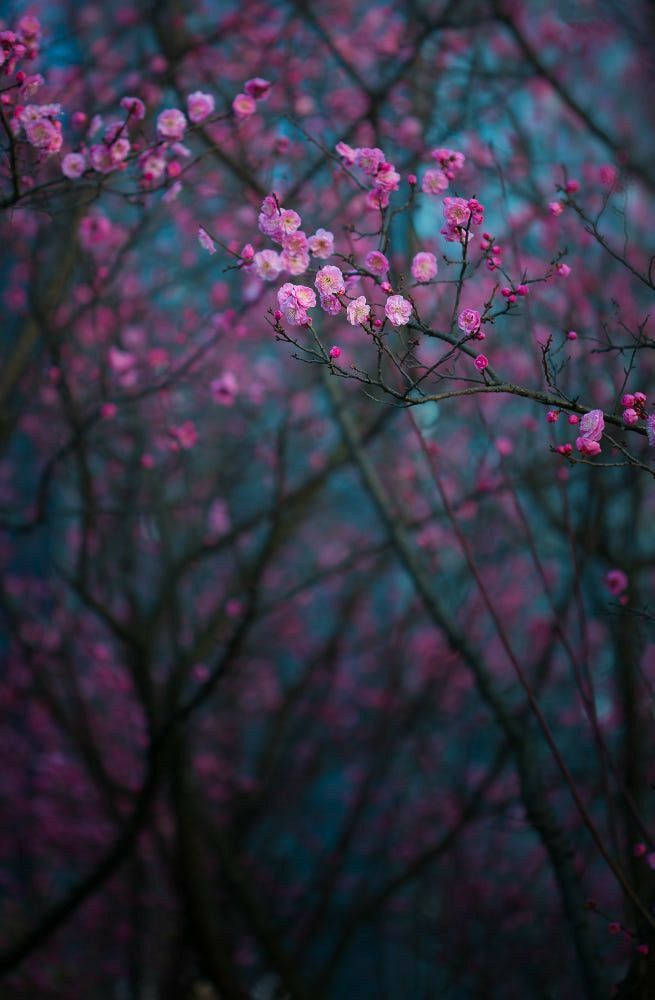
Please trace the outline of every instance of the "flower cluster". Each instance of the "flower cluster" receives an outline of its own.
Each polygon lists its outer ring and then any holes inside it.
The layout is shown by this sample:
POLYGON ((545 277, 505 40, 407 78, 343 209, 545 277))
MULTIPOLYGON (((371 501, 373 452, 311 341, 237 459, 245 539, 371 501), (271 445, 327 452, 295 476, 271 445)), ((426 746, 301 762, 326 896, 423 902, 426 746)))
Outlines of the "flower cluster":
POLYGON ((372 186, 367 195, 367 206, 372 209, 380 209, 388 207, 390 194, 398 189, 400 181, 400 175, 392 164, 386 161, 385 155, 381 149, 365 147, 353 148, 340 141, 335 148, 345 166, 358 168, 372 186))
POLYGON ((598 455, 601 451, 601 447, 600 443, 605 425, 603 412, 599 409, 594 409, 587 413, 581 418, 579 426, 580 431, 580 435, 576 440, 576 447, 581 454, 592 457, 598 455))
POLYGON ((316 306, 316 295, 312 288, 305 286, 286 283, 278 291, 277 296, 281 312, 284 317, 290 325, 299 326, 307 324, 310 320, 307 310, 316 306))
POLYGON ((621 404, 623 408, 623 422, 628 426, 633 426, 641 419, 646 419, 645 405, 647 398, 644 393, 638 391, 634 393, 626 394, 621 398, 621 404))
POLYGON ((25 75, 23 71, 16 73, 18 64, 24 59, 31 60, 38 56, 41 33, 41 26, 39 21, 36 17, 27 15, 22 17, 18 22, 16 31, 6 30, 0 31, 0 69, 5 76, 22 74, 23 79, 17 79, 17 84, 22 85, 25 81, 25 75))
POLYGON ((448 188, 450 181, 454 180, 463 167, 465 160, 464 154, 447 148, 439 148, 432 151, 431 155, 438 165, 438 168, 430 168, 422 175, 421 188, 423 192, 429 195, 438 195, 448 188))
POLYGON ((30 104, 23 106, 15 106, 14 111, 13 127, 15 134, 19 134, 22 128, 26 140, 36 149, 45 155, 51 155, 60 151, 62 143, 62 128, 59 119, 62 113, 61 105, 56 102, 42 105, 30 104))
POLYGON ((466 243, 473 235, 470 227, 482 225, 484 218, 484 207, 476 198, 466 199, 459 197, 445 197, 443 205, 444 225, 440 231, 445 237, 448 242, 457 242, 466 243))
POLYGON ((302 223, 300 215, 296 212, 281 206, 275 194, 267 195, 261 206, 258 221, 259 230, 282 247, 281 253, 268 249, 255 253, 252 259, 256 273, 261 279, 274 281, 283 270, 295 276, 302 274, 308 269, 310 262, 310 254, 321 259, 327 259, 334 251, 334 235, 321 227, 309 238, 300 227, 302 223))

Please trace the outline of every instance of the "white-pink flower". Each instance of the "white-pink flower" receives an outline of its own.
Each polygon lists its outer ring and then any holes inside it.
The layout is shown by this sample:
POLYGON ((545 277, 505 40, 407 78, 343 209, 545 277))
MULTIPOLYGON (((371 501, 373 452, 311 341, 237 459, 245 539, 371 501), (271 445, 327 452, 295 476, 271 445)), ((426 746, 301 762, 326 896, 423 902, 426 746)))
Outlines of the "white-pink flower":
POLYGON ((323 295, 337 295, 345 292, 345 285, 343 275, 339 267, 328 265, 320 269, 316 274, 315 284, 319 291, 323 295))
POLYGON ((182 140, 186 129, 187 123, 185 116, 179 109, 166 109, 158 115, 157 122, 157 129, 158 133, 162 138, 174 140, 182 140))
POLYGON ((86 168, 86 157, 80 153, 69 153, 63 157, 61 165, 62 172, 68 179, 77 179, 82 176, 86 168))
POLYGON ((192 123, 198 123, 204 120, 214 111, 215 105, 214 99, 212 95, 198 91, 188 94, 187 101, 187 110, 189 118, 192 123))
POLYGON ((368 270, 373 274, 379 277, 383 277, 388 273, 390 266, 388 259, 381 251, 370 251, 365 258, 365 264, 368 270))
POLYGON ((286 320, 292 325, 304 325, 309 319, 306 309, 316 306, 316 294, 310 287, 285 283, 278 291, 277 295, 280 308, 286 320))
POLYGON ((321 259, 325 259, 332 255, 334 251, 334 235, 329 231, 319 227, 316 233, 309 237, 308 242, 309 248, 314 256, 321 259))
POLYGON ((424 193, 432 195, 437 195, 447 189, 449 182, 445 174, 441 169, 435 168, 426 171, 422 179, 421 186, 424 193))
POLYGON ((601 440, 605 425, 603 411, 599 409, 595 409, 583 415, 580 421, 580 426, 581 437, 591 441, 597 442, 601 440))
POLYGON ((412 311, 412 303, 400 295, 391 295, 387 300, 385 304, 385 314, 393 326, 399 327, 405 325, 409 321, 412 311))
POLYGON ((346 312, 348 323, 354 326, 360 325, 366 322, 370 314, 370 306, 366 301, 365 296, 359 296, 348 304, 346 312))
POLYGON ((417 282, 428 282, 436 276, 438 269, 437 260, 434 254, 427 252, 420 252, 414 256, 411 267, 411 271, 412 275, 417 282))
POLYGON ((283 269, 283 263, 278 253, 272 250, 264 250, 255 254, 253 260, 257 275, 264 280, 272 281, 275 280, 283 269))

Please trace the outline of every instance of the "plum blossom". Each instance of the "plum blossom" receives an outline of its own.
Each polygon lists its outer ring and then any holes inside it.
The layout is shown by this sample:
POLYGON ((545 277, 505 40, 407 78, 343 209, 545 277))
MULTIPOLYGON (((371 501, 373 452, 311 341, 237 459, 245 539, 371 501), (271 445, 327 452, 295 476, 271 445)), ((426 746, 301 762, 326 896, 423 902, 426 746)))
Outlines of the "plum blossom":
POLYGON ((182 425, 169 427, 169 432, 173 439, 171 446, 172 450, 176 450, 180 448, 188 450, 194 447, 198 439, 198 434, 195 425, 191 420, 187 420, 182 425))
POLYGON ((427 282, 431 280, 436 276, 438 269, 437 260, 434 254, 427 252, 419 252, 414 256, 411 267, 411 271, 412 275, 417 282, 427 282))
POLYGON ((214 112, 215 104, 214 99, 212 95, 200 91, 196 91, 188 95, 187 100, 187 111, 190 121, 195 124, 201 122, 214 112))
POLYGON ((457 324, 460 330, 470 335, 474 334, 480 329, 481 317, 479 311, 472 309, 465 309, 460 312, 457 324))
POLYGON ((309 254, 305 251, 294 252, 285 249, 280 256, 282 267, 290 273, 295 276, 302 274, 308 269, 310 262, 309 254))
POLYGON ((245 94, 256 100, 266 100, 269 96, 272 84, 267 80, 260 77, 255 77, 245 82, 244 87, 245 94))
POLYGON ((157 132, 161 138, 174 140, 181 140, 184 136, 187 125, 186 116, 178 109, 165 109, 158 115, 157 122, 157 132))
POLYGON ((278 252, 271 250, 263 250, 255 254, 253 259, 255 270, 258 276, 264 280, 272 281, 275 280, 283 269, 283 263, 278 252))
POLYGON ((320 304, 322 309, 330 315, 335 316, 341 311, 341 304, 339 299, 335 294, 320 294, 320 304))
POLYGON ((597 442, 601 440, 604 429, 604 415, 602 410, 595 409, 583 415, 580 421, 580 425, 581 436, 590 441, 597 442))
POLYGON ((485 370, 488 366, 489 362, 487 357, 483 354, 480 354, 475 357, 474 361, 474 365, 477 370, 481 372, 485 370))
POLYGON ((237 380, 233 373, 228 371, 221 376, 211 382, 211 391, 213 400, 220 405, 225 406, 229 406, 233 404, 237 395, 238 385, 237 380))
POLYGON ((286 283, 277 292, 278 300, 283 317, 292 325, 305 325, 309 319, 307 309, 316 306, 316 295, 312 288, 305 286, 286 283))
POLYGON ((388 259, 381 251, 370 251, 365 258, 365 266, 371 273, 379 277, 383 277, 388 273, 390 266, 388 259))
POLYGON ((436 161, 443 171, 448 180, 454 180, 457 174, 463 167, 465 161, 465 157, 463 153, 446 148, 437 148, 431 152, 432 158, 436 161))
POLYGON ((647 417, 646 425, 646 429, 648 441, 650 447, 655 447, 655 412, 647 417))
POLYGON ((251 117, 256 111, 256 103, 253 97, 246 93, 241 93, 236 95, 232 103, 232 108, 237 118, 244 119, 251 117))
POLYGON ((371 176, 375 176, 381 164, 385 162, 385 155, 381 149, 364 147, 365 148, 358 148, 355 152, 354 163, 364 174, 371 176))
POLYGON ((86 157, 81 153, 68 153, 63 158, 61 164, 62 173, 69 179, 77 179, 82 176, 86 168, 86 157))
POLYGON ((208 251, 209 254, 212 255, 217 252, 217 249, 214 241, 203 227, 201 225, 198 230, 198 240, 202 248, 208 251))
POLYGON ((428 169, 422 177, 421 185, 422 191, 427 194, 433 195, 437 195, 447 189, 449 182, 445 173, 439 169, 428 169))
POLYGON ((145 117, 146 111, 145 104, 139 98, 132 96, 124 96, 120 102, 120 106, 126 110, 127 110, 129 117, 134 121, 142 121, 145 117))
POLYGON ((601 451, 601 446, 598 442, 585 437, 578 437, 576 440, 576 446, 579 452, 585 455, 592 457, 598 455, 601 451))
POLYGON ((335 145, 335 149, 337 153, 341 158, 345 166, 354 166, 358 151, 343 142, 340 142, 335 145))
POLYGON ((334 237, 333 233, 322 228, 318 228, 315 233, 308 238, 308 245, 311 252, 314 256, 321 259, 325 259, 332 255, 334 251, 334 237))
POLYGON ((403 326, 409 321, 412 311, 412 303, 400 295, 390 295, 385 304, 385 314, 393 326, 403 326))
POLYGON ((366 301, 365 296, 359 296, 349 303, 346 310, 347 320, 349 324, 355 326, 363 324, 368 320, 370 313, 370 306, 366 301))
POLYGON ((613 596, 620 596, 628 587, 629 582, 628 577, 625 572, 619 569, 614 569, 609 571, 604 578, 605 585, 613 596))
POLYGON ((62 138, 61 123, 44 117, 26 121, 24 125, 26 137, 32 146, 48 155, 59 152, 62 144, 62 138))
POLYGON ((337 295, 345 292, 345 285, 343 275, 339 267, 328 265, 320 269, 317 273, 315 281, 315 285, 321 294, 326 295, 337 295))

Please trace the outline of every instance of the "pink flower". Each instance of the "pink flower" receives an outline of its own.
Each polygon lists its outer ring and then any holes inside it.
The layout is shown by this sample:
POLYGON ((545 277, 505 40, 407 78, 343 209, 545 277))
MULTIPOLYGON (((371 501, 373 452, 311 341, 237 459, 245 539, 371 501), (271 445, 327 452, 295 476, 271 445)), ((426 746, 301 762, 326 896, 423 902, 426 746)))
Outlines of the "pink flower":
POLYGON ((650 414, 647 418, 646 427, 648 442, 650 447, 655 447, 655 414, 650 414))
POLYGON ((232 108, 237 118, 244 119, 251 117, 256 111, 256 103, 253 97, 245 93, 241 93, 236 95, 232 103, 232 108))
POLYGON ((554 201, 549 203, 548 207, 549 211, 552 216, 557 217, 561 215, 564 209, 564 207, 561 202, 554 201))
POLYGON ((134 355, 128 352, 119 349, 112 346, 109 348, 108 355, 109 366, 115 374, 120 386, 127 387, 134 385, 137 379, 136 366, 136 359, 134 355))
POLYGON ((194 424, 191 420, 187 420, 182 425, 169 427, 169 431, 174 439, 174 445, 186 450, 191 449, 197 442, 198 436, 196 428, 194 424))
POLYGON ((293 210, 281 209, 278 219, 278 223, 280 227, 282 234, 290 235, 300 228, 302 220, 299 214, 293 210))
POLYGON ((627 426, 631 426, 637 423, 639 419, 638 413, 632 408, 629 407, 624 410, 623 415, 623 421, 627 426))
POLYGON ((327 265, 320 269, 316 275, 315 284, 321 294, 326 295, 337 295, 345 292, 345 286, 342 271, 336 266, 327 265))
POLYGON ((320 294, 320 304, 322 309, 330 315, 335 316, 341 311, 341 304, 339 299, 336 295, 328 293, 328 294, 320 294))
POLYGON ((386 300, 385 307, 385 314, 393 326, 398 327, 407 324, 411 316, 412 310, 412 303, 400 295, 392 295, 386 300))
POLYGON ((330 347, 329 356, 332 359, 336 359, 340 357, 342 352, 341 353, 341 348, 337 346, 330 347))
POLYGON ((354 165, 357 153, 357 151, 345 143, 340 142, 335 145, 335 149, 337 153, 342 159, 343 163, 348 166, 354 165))
POLYGON ((39 119, 29 121, 24 125, 26 137, 30 144, 48 155, 52 155, 60 150, 62 143, 62 139, 61 124, 55 120, 54 122, 47 118, 37 118, 39 119))
POLYGON ((360 325, 366 322, 370 314, 370 305, 368 305, 364 296, 359 296, 348 304, 346 312, 348 323, 354 326, 360 325))
POLYGON ((431 156, 440 166, 449 180, 453 180, 458 172, 462 169, 465 161, 465 156, 460 152, 452 150, 448 148, 439 148, 432 151, 431 156))
POLYGON ((92 145, 89 150, 89 157, 90 163, 94 170, 103 173, 110 173, 117 167, 111 156, 110 148, 103 142, 101 143, 92 145))
POLYGON ((387 162, 383 162, 380 166, 374 180, 375 190, 382 194, 388 195, 389 193, 398 189, 401 178, 400 174, 396 171, 393 165, 387 162))
POLYGON ((229 406, 233 404, 236 397, 238 386, 236 377, 229 371, 211 382, 210 386, 213 400, 220 405, 229 406))
MULTIPOLYGON (((627 590, 629 582, 626 574, 621 570, 615 569, 609 571, 604 578, 605 585, 613 596, 618 596, 627 590)), ((646 853, 645 848, 643 853, 646 853)))
POLYGON ((255 100, 265 100, 268 98, 272 84, 268 81, 259 77, 248 79, 244 85, 244 90, 246 94, 255 100))
POLYGON ((601 446, 597 441, 584 437, 578 437, 576 440, 576 447, 583 455, 587 455, 591 457, 598 455, 601 451, 601 446))
POLYGON ((561 277, 568 277, 571 272, 571 267, 564 263, 558 262, 555 266, 556 273, 561 277))
POLYGON ((272 281, 275 280, 283 269, 283 263, 278 253, 272 250, 264 250, 255 254, 253 259, 255 270, 258 276, 264 280, 272 281))
POLYGON ((355 150, 355 165, 361 169, 367 175, 372 176, 376 175, 380 167, 385 161, 385 155, 381 149, 364 147, 355 150))
POLYGON ((308 253, 304 251, 296 252, 284 250, 280 257, 283 268, 293 275, 303 274, 308 268, 310 263, 310 258, 308 253))
POLYGON ((285 283, 278 291, 277 296, 281 311, 285 319, 292 325, 304 325, 309 319, 306 309, 316 306, 316 296, 314 290, 306 286, 285 283))
POLYGON ((213 96, 200 91, 196 91, 188 95, 187 100, 187 110, 189 118, 192 123, 199 123, 208 117, 214 111, 215 105, 213 96))
POLYGON ((437 195, 447 189, 449 183, 448 179, 443 171, 439 169, 428 169, 422 177, 421 185, 422 191, 427 194, 433 195, 437 195))
POLYGON ((159 114, 157 120, 157 132, 163 139, 180 140, 183 138, 186 129, 187 123, 185 116, 179 109, 166 109, 159 114))
POLYGON ((297 230, 289 234, 282 234, 282 245, 284 249, 294 254, 305 253, 308 251, 308 240, 305 233, 301 230, 297 230))
POLYGON ((198 230, 198 240, 202 248, 208 251, 211 256, 216 252, 216 246, 213 240, 201 225, 198 230))
POLYGON ((310 236, 308 240, 309 249, 314 256, 321 259, 325 259, 332 255, 334 251, 334 237, 332 233, 320 227, 314 235, 310 236))
POLYGON ((427 282, 431 280, 436 276, 438 269, 437 260, 434 254, 427 252, 420 252, 414 256, 411 267, 411 271, 412 275, 417 282, 427 282))
POLYGON ((61 163, 62 174, 70 179, 77 179, 82 176, 86 168, 86 157, 80 153, 69 153, 64 156, 61 163))
POLYGON ((475 334, 480 329, 481 319, 480 313, 476 310, 472 309, 465 309, 460 312, 458 319, 458 328, 469 335, 475 334))
POLYGON ((145 118, 146 110, 144 103, 139 98, 131 96, 124 96, 120 102, 120 106, 126 110, 127 110, 129 117, 134 121, 140 121, 145 118))
POLYGON ((366 268, 373 274, 379 277, 386 275, 390 267, 389 261, 383 253, 379 251, 371 251, 366 255, 365 262, 366 268))
POLYGON ((596 409, 583 415, 580 422, 580 426, 581 436, 590 441, 597 442, 601 439, 604 428, 604 416, 602 410, 596 409))
POLYGON ((486 356, 482 354, 478 354, 474 360, 474 365, 478 371, 484 371, 488 366, 489 362, 486 356))

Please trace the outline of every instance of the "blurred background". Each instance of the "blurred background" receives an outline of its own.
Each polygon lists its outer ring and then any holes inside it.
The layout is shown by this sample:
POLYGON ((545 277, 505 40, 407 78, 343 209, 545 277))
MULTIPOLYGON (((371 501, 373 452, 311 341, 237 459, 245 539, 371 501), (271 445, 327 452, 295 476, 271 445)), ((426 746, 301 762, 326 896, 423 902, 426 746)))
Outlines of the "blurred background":
MULTIPOLYGON (((412 255, 427 250, 439 259, 438 280, 410 290, 427 329, 447 329, 455 306, 482 309, 498 284, 528 282, 529 294, 488 326, 484 352, 506 382, 620 416, 623 393, 653 394, 653 7, 645 2, 431 2, 161 0, 117 7, 55 1, 2 4, 3 62, 0 91, 1 321, 0 354, 0 810, 0 997, 19 998, 399 1000, 653 996, 653 684, 655 680, 653 476, 646 439, 612 427, 617 444, 589 463, 573 463, 550 449, 576 440, 576 428, 533 397, 482 393, 406 408, 377 384, 363 385, 276 339, 271 316, 280 283, 260 279, 243 249, 272 247, 257 225, 262 199, 272 191, 301 216, 303 231, 330 230, 344 271, 384 248, 394 289, 410 289, 412 255), (440 146, 466 155, 451 193, 478 198, 504 270, 489 270, 475 247, 465 282, 458 282, 460 253, 441 236, 443 199, 423 193, 421 179, 440 146), (333 148, 379 147, 402 178, 388 210, 376 212, 333 148), (199 91, 212 96, 216 110, 174 142, 162 142, 156 117, 199 91), (130 124, 130 149, 108 163, 88 150, 126 134, 125 96, 142 100, 145 115, 130 124), (50 121, 52 152, 16 124, 32 104, 50 121), (256 77, 272 84, 252 115, 234 113, 233 100, 256 77), (88 157, 79 176, 61 159, 72 152, 88 157), (218 246, 211 255, 197 241, 201 225, 218 246)), ((323 345, 340 345, 342 370, 376 373, 376 352, 361 328, 324 314, 315 322, 323 345)), ((456 357, 428 386, 467 386, 476 372, 467 357, 456 357)), ((408 362, 430 370, 445 346, 425 336, 408 362)))

